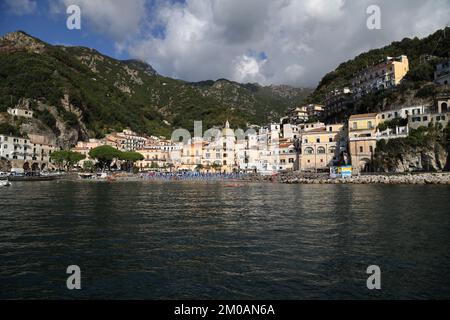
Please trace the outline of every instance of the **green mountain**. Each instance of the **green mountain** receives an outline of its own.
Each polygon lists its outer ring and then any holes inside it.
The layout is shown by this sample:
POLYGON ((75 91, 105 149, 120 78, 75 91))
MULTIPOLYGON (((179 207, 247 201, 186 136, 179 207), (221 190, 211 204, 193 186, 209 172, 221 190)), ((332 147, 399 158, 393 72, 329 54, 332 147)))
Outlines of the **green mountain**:
POLYGON ((449 58, 450 48, 450 26, 445 29, 439 30, 425 38, 421 39, 416 37, 412 39, 406 38, 400 41, 394 42, 382 48, 374 49, 359 55, 355 58, 341 64, 334 70, 326 74, 322 79, 310 99, 319 99, 328 91, 345 86, 351 86, 351 80, 354 74, 366 67, 376 64, 387 56, 398 56, 404 54, 408 56, 410 67, 410 76, 415 80, 427 80, 432 81, 434 67, 426 72, 422 75, 418 75, 424 68, 430 65, 435 65, 437 61, 428 62, 426 58, 436 57, 437 58, 449 58))
POLYGON ((0 121, 24 133, 38 133, 53 136, 60 145, 68 146, 88 137, 100 137, 110 132, 128 127, 140 133, 169 136, 173 128, 182 127, 192 130, 194 120, 202 120, 204 128, 222 124, 228 119, 233 126, 245 127, 249 124, 262 124, 279 118, 289 108, 301 103, 312 90, 282 86, 265 87, 255 84, 242 84, 226 80, 210 81, 191 83, 159 75, 151 66, 143 62, 135 60, 120 61, 104 55, 93 49, 82 47, 53 46, 20 31, 8 34, 0 38, 0 121), (8 107, 25 104, 35 111, 35 119, 13 119, 5 113, 8 107))
POLYGON ((323 102, 326 93, 334 89, 341 88, 347 86, 351 87, 351 81, 355 73, 369 66, 376 64, 387 56, 398 56, 403 54, 408 56, 410 66, 410 70, 406 77, 402 85, 395 90, 388 90, 369 95, 360 101, 354 104, 353 108, 348 112, 353 113, 375 111, 384 109, 394 105, 399 105, 407 103, 414 103, 414 100, 421 100, 426 101, 430 99, 442 89, 432 84, 436 64, 449 58, 450 50, 450 28, 448 27, 421 39, 416 37, 412 39, 406 38, 400 41, 394 42, 382 48, 376 49, 363 53, 352 59, 339 65, 336 69, 330 72, 323 77, 318 86, 308 99, 308 102, 314 102, 318 103, 323 102))

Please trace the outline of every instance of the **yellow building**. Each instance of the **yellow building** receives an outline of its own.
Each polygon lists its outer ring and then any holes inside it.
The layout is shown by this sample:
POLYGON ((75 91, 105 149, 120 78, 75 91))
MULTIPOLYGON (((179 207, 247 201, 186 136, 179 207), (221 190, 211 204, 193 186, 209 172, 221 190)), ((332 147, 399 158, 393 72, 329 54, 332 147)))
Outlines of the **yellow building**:
POLYGON ((378 113, 370 113, 366 114, 352 115, 349 119, 348 127, 349 129, 349 150, 352 164, 354 172, 369 171, 371 166, 376 146, 376 132, 379 121, 378 113))
POLYGON ((294 167, 297 155, 295 151, 293 143, 290 140, 286 139, 280 139, 279 150, 279 170, 291 171, 294 170, 294 167))
POLYGON ((356 74, 352 81, 353 90, 352 90, 356 98, 359 98, 370 92, 377 91, 377 90, 391 88, 397 86, 405 76, 409 70, 409 62, 406 55, 402 55, 398 57, 388 57, 381 62, 365 69, 356 74))
POLYGON ((231 129, 228 121, 226 121, 225 126, 222 130, 217 129, 220 134, 209 141, 205 141, 203 145, 202 163, 201 164, 205 168, 201 171, 208 172, 218 171, 228 173, 232 172, 238 169, 237 162, 237 156, 239 152, 236 148, 236 138, 233 130, 231 129))
POLYGON ((325 169, 333 165, 333 162, 337 160, 337 148, 343 132, 343 124, 335 124, 311 130, 302 134, 302 145, 300 164, 300 169, 304 171, 321 170, 325 169))
POLYGON ((142 170, 149 169, 162 168, 168 165, 170 162, 169 152, 163 149, 159 146, 147 146, 143 148, 135 150, 139 153, 143 155, 144 159, 136 163, 136 166, 142 170))
POLYGON ((182 150, 180 167, 179 165, 178 169, 181 170, 194 171, 200 165, 202 165, 203 149, 206 142, 202 138, 198 138, 194 137, 188 144, 183 145, 182 150))

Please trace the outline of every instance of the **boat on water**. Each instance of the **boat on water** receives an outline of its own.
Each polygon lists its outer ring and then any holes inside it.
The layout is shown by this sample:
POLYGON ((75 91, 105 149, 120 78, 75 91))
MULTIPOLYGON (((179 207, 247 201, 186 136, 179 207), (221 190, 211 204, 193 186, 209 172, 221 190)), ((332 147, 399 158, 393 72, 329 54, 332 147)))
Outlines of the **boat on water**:
POLYGON ((80 179, 85 180, 96 180, 112 182, 117 180, 116 179, 113 175, 108 175, 108 173, 104 172, 100 172, 96 173, 79 173, 78 175, 80 179))
POLYGON ((11 182, 10 182, 7 180, 0 180, 0 186, 2 186, 7 187, 12 185, 11 182))
POLYGON ((93 179, 94 178, 94 174, 92 173, 79 173, 78 175, 80 179, 87 180, 93 179))
POLYGON ((15 182, 22 181, 52 181, 57 179, 61 176, 58 174, 42 174, 36 173, 28 174, 20 174, 14 173, 8 176, 8 181, 17 181, 15 182))

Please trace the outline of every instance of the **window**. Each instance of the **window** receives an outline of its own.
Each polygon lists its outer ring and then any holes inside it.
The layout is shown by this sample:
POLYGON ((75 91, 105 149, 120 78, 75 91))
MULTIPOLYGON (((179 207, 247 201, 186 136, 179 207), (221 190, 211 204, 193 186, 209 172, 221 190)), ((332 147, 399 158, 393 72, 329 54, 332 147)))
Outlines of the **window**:
POLYGON ((353 122, 353 129, 357 129, 357 122, 353 122))
POLYGON ((329 142, 333 142, 333 138, 331 136, 329 139, 329 142))
POLYGON ((423 121, 428 121, 428 117, 426 116, 424 116, 423 119, 423 121))
POLYGON ((359 149, 361 153, 362 153, 364 149, 363 150, 363 146, 360 146, 359 149))
POLYGON ((320 143, 320 138, 318 136, 316 139, 317 144, 318 143, 320 143))
POLYGON ((325 152, 326 152, 324 147, 320 147, 317 149, 317 153, 320 154, 325 154, 325 152))
POLYGON ((372 121, 368 121, 368 126, 369 128, 373 128, 373 126, 372 121))
POLYGON ((310 147, 306 147, 304 152, 305 154, 310 155, 314 154, 314 149, 310 147))
POLYGON ((289 163, 294 163, 294 158, 289 158, 289 163))
POLYGON ((369 149, 372 154, 373 152, 373 146, 369 146, 369 149))
POLYGON ((329 153, 332 154, 334 154, 336 150, 336 148, 334 147, 330 147, 329 149, 329 153))

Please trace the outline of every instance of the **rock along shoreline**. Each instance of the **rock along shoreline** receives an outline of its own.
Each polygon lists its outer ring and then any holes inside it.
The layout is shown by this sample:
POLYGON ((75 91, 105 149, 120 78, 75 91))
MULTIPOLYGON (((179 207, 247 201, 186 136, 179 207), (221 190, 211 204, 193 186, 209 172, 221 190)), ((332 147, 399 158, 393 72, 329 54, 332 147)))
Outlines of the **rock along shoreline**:
POLYGON ((396 185, 400 184, 415 185, 423 185, 427 184, 440 185, 450 185, 450 173, 425 173, 403 174, 375 174, 354 176, 346 178, 330 178, 328 174, 302 173, 297 173, 291 172, 289 173, 283 173, 273 176, 259 176, 253 175, 244 180, 255 182, 275 182, 289 184, 387 184, 396 185))

